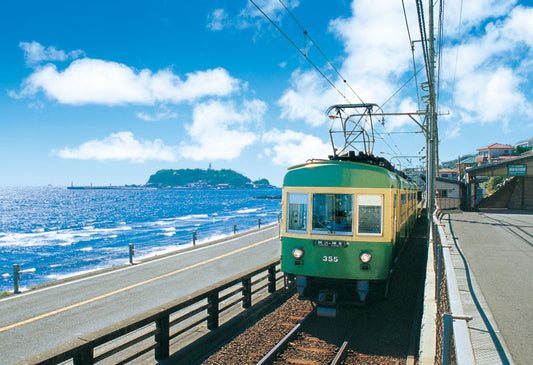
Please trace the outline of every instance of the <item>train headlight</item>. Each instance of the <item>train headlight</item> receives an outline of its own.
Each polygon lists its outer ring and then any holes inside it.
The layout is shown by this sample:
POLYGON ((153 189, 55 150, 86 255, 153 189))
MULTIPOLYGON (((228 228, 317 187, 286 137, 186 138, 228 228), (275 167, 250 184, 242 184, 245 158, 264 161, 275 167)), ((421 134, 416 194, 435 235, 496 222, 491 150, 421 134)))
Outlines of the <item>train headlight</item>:
POLYGON ((360 255, 360 259, 362 263, 369 263, 371 261, 372 257, 372 255, 368 252, 362 252, 360 255))
POLYGON ((292 254, 295 259, 301 259, 304 255, 304 251, 300 248, 295 248, 294 250, 293 248, 292 254))

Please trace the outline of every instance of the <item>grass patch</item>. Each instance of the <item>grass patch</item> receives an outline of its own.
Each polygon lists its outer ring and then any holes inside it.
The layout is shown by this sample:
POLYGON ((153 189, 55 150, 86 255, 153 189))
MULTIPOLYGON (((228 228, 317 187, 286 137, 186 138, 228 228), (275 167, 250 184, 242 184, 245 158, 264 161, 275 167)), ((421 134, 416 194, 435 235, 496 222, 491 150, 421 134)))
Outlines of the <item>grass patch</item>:
POLYGON ((5 291, 1 292, 0 293, 0 298, 3 298, 11 296, 15 293, 11 292, 8 292, 5 291))

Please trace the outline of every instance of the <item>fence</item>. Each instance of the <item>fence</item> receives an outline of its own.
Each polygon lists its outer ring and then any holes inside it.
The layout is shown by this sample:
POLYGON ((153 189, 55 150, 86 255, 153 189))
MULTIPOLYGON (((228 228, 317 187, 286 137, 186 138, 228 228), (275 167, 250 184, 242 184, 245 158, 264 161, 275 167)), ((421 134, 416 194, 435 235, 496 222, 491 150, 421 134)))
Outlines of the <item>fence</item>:
POLYGON ((204 289, 103 329, 78 338, 66 344, 22 361, 21 364, 56 364, 71 360, 76 365, 94 364, 98 362, 109 363, 126 363, 144 356, 144 360, 153 353, 154 363, 167 359, 189 343, 193 343, 194 333, 206 329, 206 334, 217 330, 223 320, 229 322, 231 314, 235 315, 252 306, 252 300, 277 292, 277 287, 285 288, 284 277, 279 268, 279 260, 273 261, 262 267, 228 279, 204 289), (242 303, 242 310, 237 304, 242 303), (220 316, 225 313, 224 319, 220 316))
POLYGON ((444 365, 455 364, 460 365, 475 364, 474 356, 467 323, 470 317, 464 315, 451 256, 449 243, 444 230, 443 225, 440 220, 442 214, 438 208, 433 216, 433 228, 431 234, 434 239, 433 253, 435 272, 436 327, 436 349, 435 364, 444 365))

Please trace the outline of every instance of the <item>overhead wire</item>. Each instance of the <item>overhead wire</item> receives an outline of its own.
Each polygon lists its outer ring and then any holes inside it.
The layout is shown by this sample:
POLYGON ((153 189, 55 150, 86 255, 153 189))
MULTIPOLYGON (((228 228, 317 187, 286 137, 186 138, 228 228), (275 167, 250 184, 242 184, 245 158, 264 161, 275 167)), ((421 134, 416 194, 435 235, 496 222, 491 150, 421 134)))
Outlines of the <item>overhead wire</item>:
POLYGON ((279 2, 284 8, 298 26, 302 31, 307 38, 309 39, 319 52, 322 55, 329 65, 352 92, 364 105, 364 101, 361 98, 347 81, 341 74, 318 45, 311 37, 307 31, 296 18, 288 8, 282 0, 278 0, 279 2))
MULTIPOLYGON (((364 104, 362 99, 334 65, 318 45, 311 37, 307 31, 298 20, 282 0, 278 0, 285 10, 304 34, 305 48, 303 52, 295 43, 262 9, 254 0, 249 0, 257 9, 289 42, 315 69, 349 104, 350 102, 346 95, 342 93, 320 68, 307 56, 307 46, 306 39, 308 39, 315 47, 331 68, 356 97, 364 104)), ((410 82, 415 77, 416 86, 418 84, 417 75, 422 69, 416 70, 416 64, 414 58, 414 48, 407 20, 406 12, 404 6, 404 15, 405 19, 412 51, 414 74, 396 91, 381 105, 383 106, 388 102, 410 82)), ((421 27, 421 36, 423 40, 423 48, 424 58, 426 73, 429 68, 427 67, 429 58, 427 48, 425 41, 427 38, 425 34, 425 27, 421 27)), ((381 135, 387 134, 395 148, 394 148, 383 139, 382 140, 393 153, 401 154, 399 147, 393 139, 390 132, 386 131, 385 133, 377 133, 381 135)), ((424 22, 422 4, 417 0, 417 6, 419 18, 424 22)), ((420 99, 417 86, 416 89, 417 93, 417 101, 421 100, 420 99)), ((416 132, 404 132, 407 133, 418 133, 416 132)), ((402 0, 402 6, 404 5, 402 0)))
POLYGON ((444 14, 445 0, 439 0, 439 13, 438 36, 438 48, 437 69, 437 73, 436 96, 436 110, 439 111, 440 89, 441 65, 442 57, 443 30, 444 24, 444 14))
POLYGON ((292 41, 288 35, 284 33, 282 29, 253 1, 255 0, 249 0, 261 13, 280 33, 287 39, 292 46, 296 48, 301 55, 307 60, 324 79, 349 103, 351 102, 334 84, 319 68, 319 67, 315 65, 309 57, 292 41))

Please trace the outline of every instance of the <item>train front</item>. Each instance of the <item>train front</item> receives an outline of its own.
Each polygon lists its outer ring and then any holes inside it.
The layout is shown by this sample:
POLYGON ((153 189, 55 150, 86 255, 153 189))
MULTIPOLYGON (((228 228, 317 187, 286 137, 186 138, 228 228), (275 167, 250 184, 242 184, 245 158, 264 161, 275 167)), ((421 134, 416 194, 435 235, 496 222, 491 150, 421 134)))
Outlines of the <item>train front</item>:
POLYGON ((339 296, 349 298, 351 294, 357 293, 360 301, 364 302, 371 282, 380 282, 385 283, 388 278, 395 252, 394 203, 394 188, 396 177, 389 171, 381 167, 360 163, 344 161, 320 161, 291 167, 284 178, 283 195, 281 270, 295 279, 300 297, 309 298, 316 301, 324 307, 334 307, 339 296))

